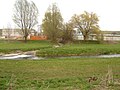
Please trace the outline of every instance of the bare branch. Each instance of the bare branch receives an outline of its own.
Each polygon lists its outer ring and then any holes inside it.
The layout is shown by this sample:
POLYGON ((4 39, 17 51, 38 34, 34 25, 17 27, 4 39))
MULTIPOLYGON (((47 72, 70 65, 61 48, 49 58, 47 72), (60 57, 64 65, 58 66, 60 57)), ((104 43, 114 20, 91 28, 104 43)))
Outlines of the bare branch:
POLYGON ((17 0, 15 4, 15 11, 13 16, 13 20, 18 27, 20 28, 26 42, 28 36, 30 33, 30 32, 34 26, 38 23, 37 19, 38 15, 38 10, 34 2, 29 2, 26 0, 17 0))

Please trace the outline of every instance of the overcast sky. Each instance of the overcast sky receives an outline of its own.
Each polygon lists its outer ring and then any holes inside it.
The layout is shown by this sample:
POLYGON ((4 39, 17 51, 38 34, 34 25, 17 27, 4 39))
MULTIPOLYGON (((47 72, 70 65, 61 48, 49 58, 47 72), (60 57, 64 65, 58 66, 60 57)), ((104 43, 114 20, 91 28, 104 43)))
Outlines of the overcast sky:
MULTIPOLYGON (((42 21, 43 16, 44 18, 44 14, 50 4, 56 2, 60 10, 65 22, 66 22, 70 19, 73 14, 79 14, 83 13, 83 11, 93 12, 97 14, 99 16, 100 22, 99 20, 99 25, 102 31, 103 30, 116 30, 114 31, 119 30, 120 32, 120 0, 32 0, 34 3, 35 1, 35 3, 39 10, 39 23, 43 22, 42 21)), ((12 17, 13 13, 14 4, 16 0, 0 0, 0 28, 7 27, 8 23, 9 23, 13 26, 14 26, 12 21, 12 17)))

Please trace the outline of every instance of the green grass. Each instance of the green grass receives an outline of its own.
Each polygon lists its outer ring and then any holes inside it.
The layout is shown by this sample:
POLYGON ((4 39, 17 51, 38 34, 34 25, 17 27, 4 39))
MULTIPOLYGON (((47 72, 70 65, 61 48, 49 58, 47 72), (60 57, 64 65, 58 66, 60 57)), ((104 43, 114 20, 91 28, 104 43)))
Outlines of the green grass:
POLYGON ((50 42, 48 41, 29 41, 26 43, 25 43, 22 41, 9 41, 11 42, 5 41, 0 41, 0 52, 4 53, 8 53, 18 51, 18 50, 22 51, 26 51, 37 50, 45 48, 50 48, 52 46, 50 42))
POLYGON ((39 56, 46 57, 63 56, 77 56, 92 55, 97 55, 112 54, 120 54, 120 43, 116 44, 71 44, 63 45, 62 47, 56 48, 47 48, 46 50, 46 48, 39 50, 40 51, 36 54, 39 56))
POLYGON ((66 56, 78 56, 91 55, 95 55, 110 54, 120 54, 120 43, 116 44, 100 44, 94 41, 95 42, 88 42, 72 44, 67 44, 62 46, 58 48, 53 47, 53 43, 52 45, 49 41, 29 41, 26 43, 21 42, 23 41, 9 41, 11 42, 4 41, 0 41, 0 53, 9 53, 19 51, 17 50, 23 51, 27 51, 38 50, 37 55, 37 56, 48 57, 66 56))
MULTIPOLYGON (((102 58, 80 58, 74 59, 70 58, 72 59, 56 59, 38 60, 0 60, 0 90, 4 90, 12 88, 11 90, 76 90, 74 89, 83 90, 92 90, 95 86, 93 85, 97 85, 100 81, 99 77, 100 78, 106 74, 108 70, 108 65, 112 68, 114 77, 114 79, 120 79, 120 58, 108 58, 110 59, 102 58), (94 76, 98 78, 98 80, 91 83, 88 82, 88 78, 92 76, 94 76)), ((120 89, 119 86, 112 86, 113 90, 118 90, 120 89)))

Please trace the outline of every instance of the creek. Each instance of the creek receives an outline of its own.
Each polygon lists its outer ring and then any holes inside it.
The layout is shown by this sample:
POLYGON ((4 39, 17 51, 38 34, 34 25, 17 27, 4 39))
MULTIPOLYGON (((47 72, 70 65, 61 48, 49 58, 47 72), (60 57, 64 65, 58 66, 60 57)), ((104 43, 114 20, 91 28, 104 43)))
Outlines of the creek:
POLYGON ((104 55, 92 56, 72 56, 66 57, 68 56, 64 57, 44 57, 46 58, 42 57, 38 57, 34 55, 30 54, 4 54, 6 55, 1 55, 0 58, 0 60, 28 60, 26 59, 33 60, 39 60, 53 58, 57 58, 61 59, 70 58, 107 58, 120 57, 120 54, 104 55))

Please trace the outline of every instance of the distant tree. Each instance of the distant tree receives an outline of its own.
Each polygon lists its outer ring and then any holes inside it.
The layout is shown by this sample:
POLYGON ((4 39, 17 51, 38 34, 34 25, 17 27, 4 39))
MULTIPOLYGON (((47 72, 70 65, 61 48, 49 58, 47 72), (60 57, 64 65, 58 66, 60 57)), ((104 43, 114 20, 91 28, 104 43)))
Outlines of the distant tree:
POLYGON ((99 30, 98 21, 99 21, 98 16, 94 13, 89 13, 85 11, 83 14, 77 15, 76 14, 71 18, 71 22, 73 23, 75 28, 79 28, 77 29, 80 30, 84 38, 84 40, 88 40, 89 39, 89 35, 95 30, 99 30))
POLYGON ((73 32, 74 34, 73 28, 73 24, 69 22, 67 23, 65 23, 64 26, 62 38, 62 42, 65 43, 71 41, 73 41, 73 34, 74 36, 73 32))
POLYGON ((12 28, 10 23, 8 23, 7 26, 6 30, 5 28, 6 37, 9 41, 10 38, 12 33, 12 28))
POLYGON ((96 39, 101 43, 103 43, 104 39, 104 36, 101 30, 99 30, 96 35, 96 39))
POLYGON ((49 7, 46 12, 45 15, 45 16, 42 23, 42 27, 43 31, 45 34, 46 36, 47 34, 48 39, 49 39, 54 43, 56 43, 61 36, 62 34, 62 32, 61 32, 63 28, 62 29, 63 25, 63 19, 61 15, 60 11, 56 4, 57 3, 54 3, 50 6, 49 7))
POLYGON ((35 4, 34 2, 29 2, 26 0, 17 0, 15 4, 15 11, 13 16, 13 20, 21 30, 21 32, 25 41, 26 42, 27 42, 27 38, 30 33, 30 29, 31 31, 33 27, 38 23, 37 19, 38 15, 38 9, 35 4))

